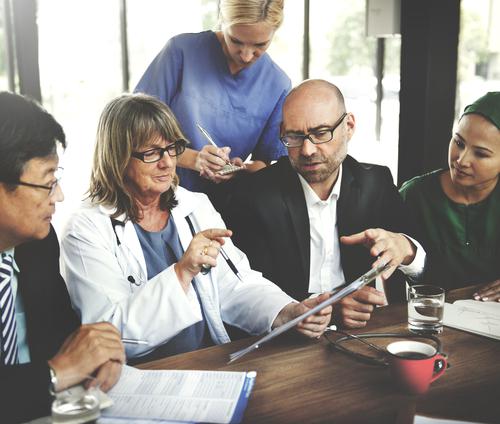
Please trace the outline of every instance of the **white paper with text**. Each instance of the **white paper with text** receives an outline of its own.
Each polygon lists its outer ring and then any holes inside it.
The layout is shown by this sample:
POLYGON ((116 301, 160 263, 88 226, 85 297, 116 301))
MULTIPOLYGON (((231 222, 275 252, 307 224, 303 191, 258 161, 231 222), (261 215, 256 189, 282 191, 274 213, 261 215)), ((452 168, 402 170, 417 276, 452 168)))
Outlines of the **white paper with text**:
POLYGON ((500 303, 496 302, 486 302, 471 300, 465 300, 457 301, 452 304, 445 303, 443 324, 447 326, 459 329, 495 339, 500 339, 500 303))
POLYGON ((103 416, 113 417, 147 419, 162 419, 192 422, 230 423, 237 412, 237 406, 245 408, 246 403, 238 405, 238 401, 243 397, 247 399, 256 373, 236 372, 164 370, 140 370, 126 366, 123 370, 119 381, 108 394, 114 402, 113 406, 104 411, 103 416), (249 377, 252 381, 249 386, 249 377))

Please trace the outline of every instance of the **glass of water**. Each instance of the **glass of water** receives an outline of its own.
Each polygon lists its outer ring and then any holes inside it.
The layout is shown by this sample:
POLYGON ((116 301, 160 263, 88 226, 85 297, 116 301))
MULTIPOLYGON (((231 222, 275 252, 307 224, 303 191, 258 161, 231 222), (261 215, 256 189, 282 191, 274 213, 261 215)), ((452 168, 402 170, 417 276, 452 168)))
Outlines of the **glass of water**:
POLYGON ((82 384, 71 387, 55 394, 55 398, 52 404, 52 423, 57 424, 65 424, 96 423, 100 415, 100 404, 99 391, 98 387, 90 386, 90 382, 94 378, 87 378, 82 384))
POLYGON ((445 297, 445 293, 443 289, 437 286, 431 285, 413 285, 408 288, 408 327, 410 331, 418 333, 433 334, 438 334, 442 332, 443 328, 443 318, 445 297))

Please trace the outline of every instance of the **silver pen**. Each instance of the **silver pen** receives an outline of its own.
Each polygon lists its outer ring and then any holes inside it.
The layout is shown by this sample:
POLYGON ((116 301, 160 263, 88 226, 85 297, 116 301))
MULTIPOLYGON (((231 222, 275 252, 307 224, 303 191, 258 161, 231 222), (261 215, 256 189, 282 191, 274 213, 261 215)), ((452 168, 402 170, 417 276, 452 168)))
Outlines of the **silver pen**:
POLYGON ((217 146, 217 145, 211 137, 209 133, 200 125, 198 123, 196 124, 198 128, 208 141, 214 146, 218 148, 220 146, 217 146))
POLYGON ((121 339, 122 343, 130 344, 143 345, 149 345, 149 342, 144 340, 132 339, 127 338, 123 338, 121 339))
POLYGON ((225 251, 221 246, 220 248, 220 252, 223 257, 230 268, 236 276, 242 283, 243 281, 243 279, 241 275, 236 267, 225 251))
MULTIPOLYGON (((227 160, 226 159, 226 163, 218 173, 220 175, 224 175, 238 171, 244 168, 244 166, 237 166, 232 164, 231 161, 227 160)), ((196 125, 200 131, 204 136, 211 144, 217 148, 219 148, 219 147, 215 142, 210 135, 200 124, 196 123, 196 125)))

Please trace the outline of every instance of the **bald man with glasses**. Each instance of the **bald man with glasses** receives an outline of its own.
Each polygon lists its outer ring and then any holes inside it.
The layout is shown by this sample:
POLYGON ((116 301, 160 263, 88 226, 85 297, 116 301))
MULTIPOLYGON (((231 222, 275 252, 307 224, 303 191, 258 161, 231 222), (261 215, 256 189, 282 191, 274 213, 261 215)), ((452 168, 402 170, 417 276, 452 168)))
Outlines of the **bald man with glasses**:
MULTIPOLYGON (((419 243, 410 237, 414 232, 388 167, 360 163, 347 154, 347 147, 355 129, 355 115, 346 111, 343 96, 337 87, 324 80, 307 80, 292 90, 284 102, 281 140, 288 150, 288 157, 282 157, 274 165, 240 181, 234 190, 228 208, 222 212, 229 229, 233 230, 233 240, 238 247, 246 252, 253 268, 259 271, 293 297, 300 298, 334 289, 353 280, 374 266, 388 262, 391 266, 383 275, 383 280, 418 279, 422 273, 425 260, 425 253, 419 243)), ((365 326, 375 306, 387 303, 385 293, 372 287, 365 287, 334 307, 334 321, 343 327, 356 328, 365 326)), ((401 297, 404 290, 403 281, 387 285, 401 297)))

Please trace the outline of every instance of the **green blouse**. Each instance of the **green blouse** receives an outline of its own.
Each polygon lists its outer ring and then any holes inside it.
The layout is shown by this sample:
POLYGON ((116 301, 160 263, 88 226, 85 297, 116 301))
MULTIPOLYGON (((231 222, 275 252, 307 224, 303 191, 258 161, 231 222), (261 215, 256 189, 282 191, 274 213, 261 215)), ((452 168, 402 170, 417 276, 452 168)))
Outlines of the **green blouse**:
POLYGON ((426 271, 424 275, 425 281, 447 289, 458 288, 473 284, 485 283, 500 278, 500 182, 489 196, 479 203, 468 205, 455 203, 446 196, 439 181, 439 175, 449 170, 440 169, 412 179, 404 183, 400 190, 402 196, 418 227, 416 237, 423 245, 427 253, 426 271))

